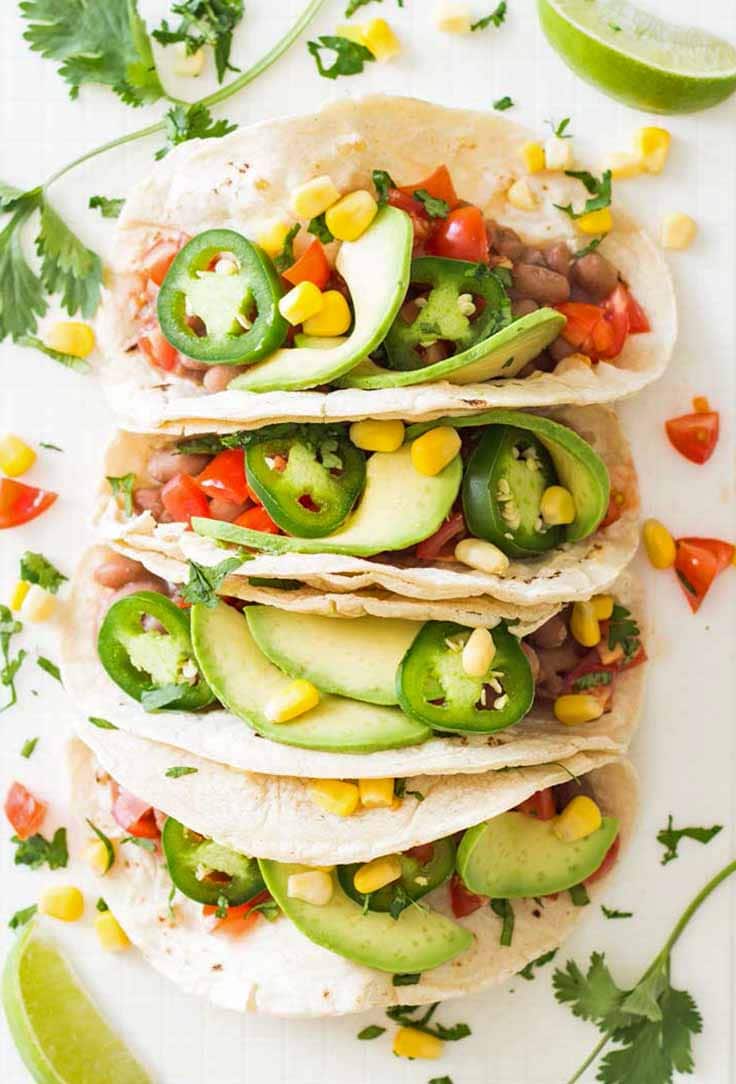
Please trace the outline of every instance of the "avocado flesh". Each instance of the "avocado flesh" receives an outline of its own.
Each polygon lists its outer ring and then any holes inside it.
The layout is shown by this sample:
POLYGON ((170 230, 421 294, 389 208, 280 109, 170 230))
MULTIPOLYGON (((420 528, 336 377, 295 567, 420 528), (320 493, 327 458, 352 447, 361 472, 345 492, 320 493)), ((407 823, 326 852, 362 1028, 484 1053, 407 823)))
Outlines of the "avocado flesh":
POLYGON ((437 912, 409 906, 396 920, 386 912, 367 911, 345 894, 333 872, 334 889, 332 898, 326 905, 317 906, 288 896, 288 880, 291 875, 307 871, 309 867, 260 859, 261 872, 267 887, 285 914, 306 937, 326 949, 364 966, 393 974, 422 973, 444 964, 469 948, 473 942, 473 933, 437 912))
POLYGON ((297 553, 329 553, 360 556, 371 556, 382 552, 405 549, 431 536, 449 515, 460 488, 463 466, 459 455, 436 476, 428 477, 417 472, 412 463, 410 445, 406 444, 394 453, 373 453, 367 463, 365 490, 354 511, 339 530, 321 538, 303 538, 259 532, 222 521, 193 517, 191 526, 199 535, 272 554, 297 553))
POLYGON ((413 240, 413 229, 408 215, 392 207, 384 207, 364 234, 354 242, 342 242, 335 266, 348 285, 354 311, 354 325, 351 334, 338 345, 326 350, 322 341, 314 347, 281 348, 231 382, 228 389, 259 392, 306 389, 333 381, 353 368, 383 341, 403 302, 408 288, 413 240))
POLYGON ((213 609, 197 603, 191 610, 192 641, 199 665, 215 695, 231 711, 263 736, 282 744, 331 752, 367 753, 417 744, 427 740, 432 733, 430 728, 407 717, 396 708, 372 705, 338 697, 324 696, 315 708, 287 723, 273 723, 266 716, 266 704, 291 684, 292 679, 271 664, 256 645, 243 615, 222 601, 213 609))
POLYGON ((502 330, 462 352, 423 368, 406 371, 395 371, 378 366, 368 358, 336 383, 341 387, 352 387, 364 389, 374 389, 414 385, 444 380, 457 385, 480 383, 494 379, 513 377, 558 337, 566 321, 564 316, 552 309, 542 308, 515 321, 502 330))
POLYGON ((397 619, 367 616, 349 619, 319 616, 283 611, 271 606, 248 606, 245 614, 251 634, 262 652, 276 666, 290 676, 309 680, 322 691, 374 704, 397 705, 396 674, 401 660, 422 627, 421 623, 397 619))
POLYGON ((604 817, 601 827, 586 838, 573 842, 562 842, 553 832, 554 819, 543 821, 523 813, 509 812, 469 829, 463 837, 457 852, 457 870, 467 888, 472 892, 495 898, 533 898, 566 890, 582 882, 598 869, 618 833, 619 825, 617 818, 604 817))

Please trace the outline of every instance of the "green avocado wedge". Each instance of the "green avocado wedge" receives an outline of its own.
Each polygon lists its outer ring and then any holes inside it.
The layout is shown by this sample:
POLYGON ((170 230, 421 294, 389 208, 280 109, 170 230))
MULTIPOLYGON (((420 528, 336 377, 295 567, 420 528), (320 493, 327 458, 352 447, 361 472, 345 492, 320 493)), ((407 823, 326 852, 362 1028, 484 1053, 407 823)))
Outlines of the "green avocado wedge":
POLYGON ((242 614, 222 601, 213 609, 197 603, 192 609, 192 638, 197 659, 212 689, 222 704, 261 735, 281 744, 332 752, 366 753, 418 744, 428 739, 432 733, 430 728, 419 722, 408 718, 397 708, 373 705, 338 697, 324 696, 315 708, 288 723, 272 723, 266 715, 267 703, 291 684, 291 678, 272 665, 259 649, 242 614))
POLYGON ((572 493, 576 509, 576 519, 565 528, 565 542, 580 541, 594 532, 606 514, 610 493, 610 483, 606 465, 594 449, 572 429, 544 416, 520 411, 498 409, 471 415, 438 419, 431 422, 415 424, 407 429, 406 440, 411 441, 431 428, 447 425, 457 428, 502 425, 525 429, 534 434, 549 453, 558 476, 559 483, 572 493))
POLYGON ((507 812, 466 831, 457 851, 457 870, 467 888, 472 892, 492 897, 509 899, 538 897, 566 890, 582 882, 598 869, 620 830, 617 818, 605 817, 599 829, 583 839, 571 843, 560 840, 553 831, 554 819, 543 821, 523 813, 507 812))
POLYGON ((291 677, 308 679, 322 691, 374 704, 393 705, 397 704, 396 675, 402 659, 422 627, 421 623, 398 619, 367 616, 349 619, 311 615, 285 611, 269 606, 248 606, 244 612, 251 634, 262 652, 272 663, 291 677))
POLYGON ((322 538, 303 538, 260 532, 222 521, 196 517, 191 520, 194 531, 202 536, 272 554, 297 553, 328 553, 368 557, 383 552, 407 548, 431 536, 442 524, 450 512, 460 488, 463 466, 459 454, 437 476, 429 477, 418 473, 412 463, 410 446, 406 444, 395 452, 373 454, 367 463, 365 488, 360 502, 339 530, 322 538))
POLYGON ((339 884, 336 873, 332 873, 334 888, 332 899, 324 906, 317 906, 288 896, 288 882, 291 875, 307 871, 308 867, 261 859, 260 866, 266 886, 285 914, 305 937, 328 950, 364 966, 392 974, 423 973, 450 961, 469 948, 473 942, 473 933, 437 912, 410 906, 395 919, 387 912, 366 911, 343 891, 339 884))
POLYGON ((403 302, 408 288, 414 230, 407 214, 392 207, 383 207, 369 228, 357 241, 342 243, 335 266, 345 280, 349 289, 354 311, 354 324, 351 334, 337 345, 326 349, 322 339, 313 347, 300 346, 280 349, 229 383, 229 389, 256 392, 281 391, 306 389, 332 382, 352 369, 383 341, 403 302))
POLYGON ((517 320, 488 338, 455 355, 420 369, 405 371, 394 371, 378 366, 368 358, 335 383, 344 388, 376 389, 407 386, 444 380, 460 385, 486 382, 493 379, 513 377, 558 337, 566 321, 563 315, 550 308, 542 308, 517 320))

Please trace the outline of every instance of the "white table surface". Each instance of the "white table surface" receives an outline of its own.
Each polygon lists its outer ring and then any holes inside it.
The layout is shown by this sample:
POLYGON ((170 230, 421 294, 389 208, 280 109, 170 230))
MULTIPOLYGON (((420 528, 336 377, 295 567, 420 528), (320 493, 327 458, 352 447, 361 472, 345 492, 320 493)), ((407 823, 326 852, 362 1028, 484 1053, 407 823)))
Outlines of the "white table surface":
MULTIPOLYGON (((227 1014, 177 992, 133 953, 112 958, 100 952, 91 926, 99 888, 78 862, 58 873, 13 868, 12 847, 0 845, 0 927, 7 942, 6 918, 33 901, 48 881, 84 884, 88 890, 88 914, 78 926, 54 928, 99 1004, 161 1084, 294 1084, 365 1084, 377 1080, 416 1084, 447 1074, 455 1084, 563 1084, 595 1044, 597 1033, 554 1002, 548 966, 532 984, 522 980, 444 1008, 442 1019, 470 1021, 474 1033, 434 1063, 397 1061, 390 1053, 389 1035, 369 1044, 355 1041, 365 1017, 321 1022, 286 1022, 227 1014)), ((642 780, 642 811, 636 838, 608 894, 607 904, 636 912, 630 921, 611 922, 592 911, 557 958, 587 961, 591 950, 604 950, 620 982, 635 983, 695 890, 734 853, 735 679, 734 629, 736 574, 725 574, 698 615, 691 616, 673 576, 645 571, 655 628, 648 645, 651 660, 646 713, 632 752, 642 780), (663 868, 655 835, 672 811, 678 824, 724 824, 724 831, 707 847, 684 842, 679 860, 663 868)), ((667 210, 687 210, 699 223, 699 236, 692 250, 671 256, 680 299, 681 335, 668 376, 621 410, 640 467, 645 513, 665 519, 675 533, 735 537, 733 476, 736 243, 736 98, 710 112, 664 120, 675 139, 665 175, 618 184, 618 192, 654 232, 667 210), (715 456, 706 467, 693 467, 674 453, 663 436, 663 420, 688 410, 692 394, 706 394, 721 412, 722 436, 715 456)), ((596 167, 605 151, 628 147, 633 130, 652 119, 609 100, 573 76, 546 44, 538 28, 532 0, 510 0, 506 26, 465 39, 441 35, 431 26, 431 0, 407 0, 402 12, 389 0, 381 8, 404 40, 404 53, 391 64, 372 64, 366 74, 332 83, 319 78, 303 43, 222 111, 242 123, 317 107, 331 97, 375 91, 410 93, 452 105, 485 108, 506 93, 517 103, 509 115, 542 129, 545 118, 570 116, 578 157, 596 167)), ((68 574, 90 537, 88 520, 102 449, 115 423, 92 377, 79 377, 35 353, 3 344, 0 430, 60 444, 63 454, 42 450, 28 480, 60 491, 60 500, 41 520, 3 535, 0 551, 0 598, 7 598, 25 548, 44 552, 68 574)), ((129 110, 106 92, 86 90, 72 103, 52 63, 41 60, 24 45, 15 2, 0 5, 0 178, 31 186, 82 150, 154 119, 158 110, 129 110)), ((692 991, 704 1016, 704 1034, 695 1040, 696 1084, 727 1084, 736 1078, 733 1042, 735 883, 710 900, 675 953, 673 982, 692 991)), ((62 762, 72 709, 59 686, 30 660, 19 677, 20 705, 0 717, 0 794, 17 778, 50 803, 47 828, 68 824, 75 859, 83 839, 70 811, 62 762), (25 738, 41 738, 32 760, 18 756, 25 738)), ((121 195, 147 170, 155 144, 149 141, 100 158, 53 189, 53 200, 90 245, 109 253, 110 224, 85 210, 89 194, 121 195)), ((258 57, 300 11, 301 0, 249 0, 236 60, 258 57)), ((736 41, 736 8, 731 1, 649 0, 649 6, 686 21, 694 19, 736 41)), ((20 1084, 29 1078, 0 1022, 0 1080, 20 1084)), ((26 626, 23 643, 32 652, 59 658, 54 627, 26 626)), ((330 33, 342 19, 343 2, 330 2, 309 34, 330 33)), ((477 0, 478 15, 490 10, 496 0, 477 0)))

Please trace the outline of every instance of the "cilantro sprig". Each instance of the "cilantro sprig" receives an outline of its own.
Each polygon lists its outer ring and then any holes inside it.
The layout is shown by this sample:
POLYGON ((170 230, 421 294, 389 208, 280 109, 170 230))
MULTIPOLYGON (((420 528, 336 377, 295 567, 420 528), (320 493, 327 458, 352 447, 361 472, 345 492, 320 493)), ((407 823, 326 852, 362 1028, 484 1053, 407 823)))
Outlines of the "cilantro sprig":
POLYGON ((437 1001, 424 1010, 421 1015, 417 1015, 424 1006, 396 1005, 386 1009, 386 1014, 391 1020, 400 1025, 411 1028, 445 1041, 459 1041, 471 1035, 471 1027, 463 1022, 448 1026, 432 1020, 440 1004, 437 1001))
POLYGON ((600 179, 585 171, 578 171, 566 170, 565 175, 581 181, 589 195, 582 210, 575 211, 571 203, 564 205, 553 205, 558 209, 568 215, 571 219, 576 220, 591 212, 609 207, 612 199, 612 174, 610 170, 605 170, 600 179))
POLYGON ((0 712, 7 710, 17 703, 17 692, 15 684, 15 679, 27 655, 23 648, 13 655, 11 649, 11 643, 14 637, 22 631, 22 623, 14 618, 9 608, 4 605, 0 605, 0 685, 9 690, 8 700, 0 707, 0 712))
POLYGON ((188 55, 192 55, 207 44, 213 48, 218 81, 222 83, 227 71, 239 71, 230 62, 234 30, 243 18, 244 6, 243 0, 185 0, 172 5, 172 13, 181 16, 179 24, 171 28, 166 19, 151 34, 163 46, 179 43, 184 44, 188 55))
POLYGON ((490 26, 498 28, 502 25, 505 20, 507 12, 507 4, 506 0, 502 0, 493 11, 487 15, 477 20, 471 24, 470 29, 472 32, 483 30, 490 26))
POLYGON ((365 45, 347 38, 337 35, 320 35, 317 40, 312 40, 307 43, 308 52, 314 57, 318 72, 322 77, 335 80, 340 76, 347 76, 361 73, 364 69, 366 63, 375 61, 375 56, 365 45), (324 62, 322 55, 323 50, 334 53, 333 62, 328 66, 324 62))
POLYGON ((42 834, 35 834, 24 840, 14 835, 11 840, 16 846, 14 861, 15 865, 25 865, 36 871, 44 865, 48 865, 49 869, 66 868, 69 857, 68 853, 66 828, 62 827, 56 830, 52 839, 48 841, 42 834))
POLYGON ((665 849, 661 859, 661 864, 665 865, 679 857, 678 850, 680 842, 684 839, 689 839, 707 845, 722 829, 723 825, 714 825, 708 828, 702 827, 693 827, 673 828, 673 817, 670 813, 666 827, 657 833, 657 840, 665 849))
POLYGON ((174 105, 166 113, 164 119, 164 130, 167 143, 154 154, 155 160, 160 160, 167 155, 172 148, 193 139, 203 139, 220 138, 232 132, 238 127, 225 119, 215 120, 205 103, 198 102, 190 105, 174 105))
POLYGON ((20 579, 26 582, 37 585, 55 595, 63 583, 69 578, 59 571, 44 555, 27 550, 20 558, 20 579))
POLYGON ((193 561, 189 561, 189 580, 181 589, 180 593, 183 600, 192 604, 200 603, 209 608, 214 608, 218 601, 217 590, 228 573, 241 565, 243 561, 238 557, 232 557, 226 559, 216 566, 209 567, 198 564, 193 561))

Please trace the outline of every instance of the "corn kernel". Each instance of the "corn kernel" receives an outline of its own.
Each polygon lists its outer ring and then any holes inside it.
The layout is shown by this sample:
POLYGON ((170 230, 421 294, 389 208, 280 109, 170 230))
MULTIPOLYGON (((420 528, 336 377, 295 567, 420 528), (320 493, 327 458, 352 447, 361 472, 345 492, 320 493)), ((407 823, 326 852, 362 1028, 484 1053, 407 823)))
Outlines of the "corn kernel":
POLYGON ((53 885, 45 888, 41 894, 38 906, 39 912, 65 922, 77 922, 81 917, 84 910, 84 898, 80 890, 73 886, 57 886, 53 885))
POLYGON ((595 615, 593 604, 588 601, 581 601, 573 604, 570 620, 570 631, 574 639, 583 646, 588 648, 596 646, 600 642, 601 636, 599 623, 595 615))
POLYGON ((364 31, 365 29, 364 24, 351 23, 353 24, 343 24, 338 27, 336 32, 338 36, 343 37, 358 44, 362 45, 367 48, 367 44, 364 31))
POLYGON ((496 652, 495 645, 490 631, 486 628, 475 628, 463 647, 462 656, 462 664, 464 672, 472 677, 481 678, 487 674, 496 652))
POLYGON ((612 595, 598 595, 591 600, 595 618, 599 621, 604 621, 610 619, 613 613, 614 599, 612 595))
POLYGON ((604 710, 602 702, 596 697, 590 694, 581 693, 577 694, 565 694, 558 697, 554 704, 554 714, 558 721, 566 725, 574 726, 597 720, 602 715, 604 710))
POLYGON ((609 232, 613 226, 613 220, 610 208, 606 207, 598 210, 587 212, 576 219, 576 225, 583 233, 590 234, 604 234, 609 232))
POLYGON ((88 866, 98 875, 103 876, 107 873, 110 867, 110 857, 107 848, 101 840, 95 839, 90 841, 85 850, 84 855, 84 859, 88 866))
POLYGON ((435 7, 433 15, 434 22, 437 29, 447 33, 462 34, 470 31, 472 20, 472 14, 470 6, 464 3, 457 3, 452 0, 439 0, 435 7))
POLYGON ((635 147, 645 171, 656 174, 662 172, 668 156, 671 142, 671 136, 668 130, 658 127, 643 127, 636 132, 635 139, 635 147))
POLYGON ((57 351, 81 358, 86 358, 91 353, 95 346, 95 338, 93 330, 88 324, 76 321, 61 321, 53 325, 46 334, 44 341, 47 346, 57 351))
POLYGON ((325 811, 334 815, 345 817, 352 816, 358 808, 360 800, 360 794, 359 787, 353 783, 337 780, 313 780, 309 787, 309 793, 312 801, 325 811))
POLYGON ((662 222, 661 235, 661 243, 664 248, 679 250, 683 250, 689 247, 694 240, 697 232, 697 225, 691 217, 681 212, 675 212, 666 216, 662 222))
POLYGON ((454 556, 457 561, 477 570, 491 574, 501 574, 508 569, 510 562, 506 554, 493 544, 487 541, 473 538, 461 540, 455 547, 454 556))
POLYGON ((558 136, 553 136, 546 140, 544 147, 544 159, 546 169, 550 171, 563 171, 571 168, 572 164, 572 141, 558 136))
POLYGON ((287 897, 298 899, 316 906, 325 906, 333 896, 334 883, 332 875, 322 870, 314 869, 290 875, 287 884, 287 897))
POLYGON ((609 156, 605 167, 610 171, 614 180, 625 179, 632 178, 641 174, 643 166, 640 156, 627 152, 612 152, 609 156))
POLYGON ((394 452, 403 444, 405 431, 404 423, 399 420, 365 420, 352 423, 350 427, 349 434, 351 442, 357 447, 365 451, 394 452))
POLYGON ((576 515, 576 509, 572 493, 563 486, 553 485, 544 490, 540 504, 540 513, 544 523, 550 526, 565 525, 574 522, 576 515))
POLYGON ((360 802, 361 806, 366 809, 377 808, 389 808, 393 806, 395 781, 393 778, 360 779, 358 783, 360 802))
POLYGON ((279 309, 283 317, 294 326, 301 324, 318 314, 323 306, 323 294, 315 284, 309 281, 303 281, 293 288, 279 300, 279 309))
POLYGON ((48 621, 53 615, 56 608, 56 597, 36 584, 30 584, 22 610, 23 616, 29 621, 38 623, 48 621))
POLYGON ((400 859, 398 855, 390 855, 375 859, 361 866, 354 875, 354 886, 357 891, 365 895, 375 892, 399 879, 403 873, 400 859))
POLYGON ((506 192, 506 197, 509 203, 517 209, 528 211, 534 210, 537 206, 537 199, 524 177, 514 182, 506 192))
POLYGON ((320 695, 318 689, 310 682, 304 679, 296 679, 290 683, 268 700, 265 709, 266 717, 273 723, 284 723, 304 714, 312 709, 319 703, 320 695))
POLYGON ((335 337, 343 335, 351 325, 352 315, 348 303, 343 294, 336 290, 330 290, 323 293, 323 305, 320 311, 314 316, 304 321, 303 330, 306 335, 321 337, 335 337))
POLYGON ((523 144, 521 150, 521 157, 528 172, 532 174, 542 171, 545 167, 545 151, 541 144, 537 142, 528 141, 523 144))
POLYGON ((400 53, 401 47, 399 40, 386 20, 381 18, 375 18, 364 26, 364 34, 365 44, 378 61, 382 61, 390 59, 400 53))
POLYGON ((676 545, 673 537, 664 525, 653 517, 646 520, 643 526, 642 535, 644 545, 647 556, 652 566, 656 569, 665 569, 670 567, 674 564, 676 557, 676 545))
POLYGON ((427 1034, 410 1027, 401 1027, 395 1034, 393 1044, 393 1053, 397 1056, 412 1059, 422 1059, 431 1060, 439 1058, 442 1054, 444 1045, 442 1040, 433 1035, 427 1034))
POLYGON ((378 211, 378 205, 371 193, 365 190, 357 190, 344 196, 327 211, 325 220, 328 228, 335 238, 342 241, 355 241, 366 231, 373 221, 378 211))
POLYGON ((293 211, 300 219, 311 219, 320 215, 327 211, 331 206, 339 201, 340 195, 339 191, 329 175, 322 175, 312 179, 297 187, 292 194, 291 205, 293 211))
POLYGON ((273 220, 265 226, 263 230, 256 239, 256 243, 271 257, 276 257, 282 252, 290 229, 290 225, 282 220, 273 220))
POLYGON ((432 477, 437 475, 454 460, 461 448, 461 439, 456 430, 448 426, 440 426, 429 430, 414 440, 411 446, 411 460, 416 471, 425 476, 432 477))
POLYGON ((5 474, 11 477, 17 477, 28 471, 36 461, 36 454, 34 450, 18 437, 13 434, 7 434, 0 438, 0 469, 5 474))
POLYGON ((105 951, 114 952, 124 951, 130 947, 130 940, 118 921, 109 910, 95 916, 94 927, 101 946, 105 951))
POLYGON ((20 611, 29 591, 31 585, 27 581, 19 580, 16 584, 10 598, 10 609, 14 612, 20 611))
POLYGON ((711 409, 708 398, 704 396, 695 396, 692 400, 693 411, 697 413, 708 413, 711 409))
POLYGON ((204 48, 199 48, 194 53, 189 53, 185 42, 177 42, 174 47, 174 52, 175 58, 172 67, 173 73, 178 76, 187 77, 198 77, 202 72, 204 66, 205 56, 204 48))
POLYGON ((560 815, 555 818, 552 828, 555 836, 564 842, 573 842, 583 839, 597 831, 602 825, 602 814, 596 802, 588 796, 578 795, 570 801, 560 815))

